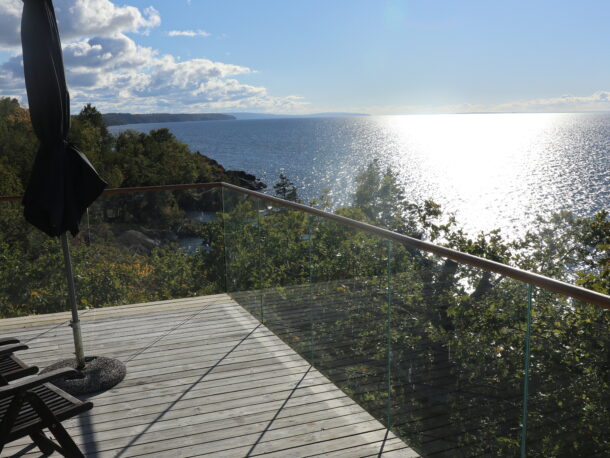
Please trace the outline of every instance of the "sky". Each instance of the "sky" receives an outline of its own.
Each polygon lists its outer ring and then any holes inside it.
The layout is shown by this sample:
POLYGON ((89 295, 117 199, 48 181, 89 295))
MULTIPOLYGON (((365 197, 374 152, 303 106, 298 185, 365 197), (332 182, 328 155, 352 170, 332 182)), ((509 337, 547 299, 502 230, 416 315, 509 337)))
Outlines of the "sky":
MULTIPOLYGON (((490 112, 553 112, 610 111, 610 1, 606 0, 483 0, 119 0, 54 0, 59 26, 73 111, 90 102, 104 112, 260 112, 285 113, 353 112, 379 114, 490 112)), ((15 96, 26 105, 19 34, 22 0, 0 1, 0 96, 15 96)))

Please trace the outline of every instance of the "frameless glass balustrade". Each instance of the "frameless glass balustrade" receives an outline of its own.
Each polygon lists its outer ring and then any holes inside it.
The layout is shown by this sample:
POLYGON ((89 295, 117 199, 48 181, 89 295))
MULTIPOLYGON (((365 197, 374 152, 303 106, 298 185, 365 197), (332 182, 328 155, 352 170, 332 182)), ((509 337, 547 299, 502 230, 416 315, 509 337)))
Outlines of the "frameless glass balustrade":
MULTIPOLYGON (((538 276, 460 253, 444 255, 443 249, 320 211, 224 184, 141 190, 114 190, 97 199, 83 219, 79 236, 70 239, 81 315, 100 325, 90 326, 84 338, 88 351, 103 352, 104 307, 225 292, 320 372, 310 383, 322 385, 327 378, 422 456, 601 456, 610 453, 609 349, 610 298, 538 276)), ((69 311, 61 245, 24 222, 20 202, 0 201, 0 314, 5 318, 69 311)), ((60 336, 69 344, 69 329, 60 336)))

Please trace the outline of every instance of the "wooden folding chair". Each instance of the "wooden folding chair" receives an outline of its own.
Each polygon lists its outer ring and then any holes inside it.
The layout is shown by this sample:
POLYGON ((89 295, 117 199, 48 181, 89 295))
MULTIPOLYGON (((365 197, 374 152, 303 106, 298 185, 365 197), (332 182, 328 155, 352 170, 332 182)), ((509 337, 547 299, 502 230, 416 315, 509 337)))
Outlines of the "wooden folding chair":
POLYGON ((34 366, 28 366, 13 354, 17 351, 30 348, 24 344, 20 344, 18 339, 12 337, 0 339, 0 386, 7 385, 9 382, 17 379, 23 377, 36 374, 38 371, 38 367, 34 366))
POLYGON ((29 435, 33 441, 44 454, 51 454, 54 450, 67 457, 85 457, 60 422, 93 408, 92 402, 82 402, 50 383, 53 378, 76 372, 74 369, 64 368, 18 381, 6 386, 0 387, 0 453, 6 444, 29 435), (43 432, 45 428, 49 429, 57 441, 56 443, 49 439, 43 432))

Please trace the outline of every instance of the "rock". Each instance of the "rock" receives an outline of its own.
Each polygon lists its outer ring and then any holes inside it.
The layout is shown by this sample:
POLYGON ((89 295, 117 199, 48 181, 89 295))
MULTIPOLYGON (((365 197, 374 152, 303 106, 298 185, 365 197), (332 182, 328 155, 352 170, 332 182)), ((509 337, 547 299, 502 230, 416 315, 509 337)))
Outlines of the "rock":
POLYGON ((258 180, 254 175, 247 173, 243 171, 233 170, 228 170, 224 172, 234 183, 245 188, 258 191, 267 188, 266 184, 258 180))
POLYGON ((117 238, 118 242, 127 247, 134 253, 149 255, 155 247, 159 246, 159 242, 148 237, 141 232, 134 230, 127 230, 117 238))
POLYGON ((267 185, 261 181, 255 176, 246 172, 238 170, 226 170, 220 163, 198 151, 196 153, 208 164, 210 165, 212 169, 216 169, 212 181, 227 181, 231 183, 247 189, 258 191, 265 189, 267 185))
POLYGON ((177 242, 179 239, 178 235, 170 231, 163 231, 162 235, 162 239, 169 242, 177 242))
POLYGON ((154 240, 153 241, 159 245, 166 242, 176 242, 179 238, 177 234, 169 230, 160 229, 140 228, 140 231, 147 237, 154 240))

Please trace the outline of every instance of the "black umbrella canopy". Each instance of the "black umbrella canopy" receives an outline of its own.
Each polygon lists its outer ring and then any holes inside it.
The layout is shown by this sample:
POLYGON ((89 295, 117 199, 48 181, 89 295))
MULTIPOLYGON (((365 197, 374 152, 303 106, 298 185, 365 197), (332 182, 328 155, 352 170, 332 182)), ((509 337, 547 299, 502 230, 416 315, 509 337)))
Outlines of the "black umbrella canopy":
MULTIPOLYGON (((70 125, 69 96, 65 79, 61 47, 52 0, 24 0, 21 30, 25 79, 32 124, 40 144, 23 201, 25 218, 35 226, 51 236, 60 236, 64 257, 72 319, 70 323, 74 337, 76 360, 62 360, 57 367, 75 366, 84 373, 99 371, 99 367, 108 367, 109 358, 100 366, 91 366, 87 369, 79 319, 72 265, 66 230, 74 235, 78 233, 80 219, 85 210, 101 193, 106 185, 85 156, 66 140, 70 125)), ((121 370, 110 370, 111 378, 95 376, 101 383, 89 384, 90 376, 79 377, 82 385, 79 392, 87 392, 85 387, 96 390, 102 389, 105 382, 114 385, 125 376, 124 365, 121 370)))
POLYGON ((40 147, 35 160, 23 201, 25 219, 48 235, 58 236, 69 230, 74 236, 78 233, 80 219, 85 210, 101 193, 106 185, 84 154, 66 140, 70 125, 70 102, 65 79, 61 47, 52 0, 24 0, 21 31, 25 80, 30 112, 33 128, 40 142, 40 147))

